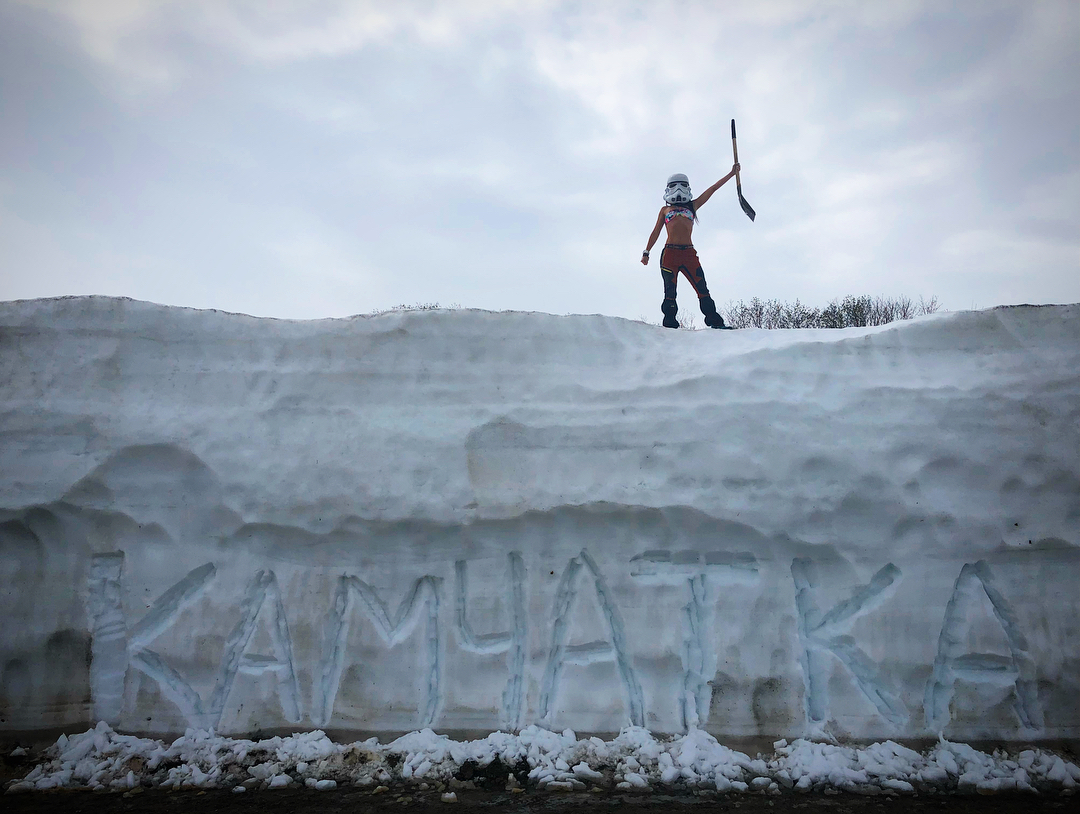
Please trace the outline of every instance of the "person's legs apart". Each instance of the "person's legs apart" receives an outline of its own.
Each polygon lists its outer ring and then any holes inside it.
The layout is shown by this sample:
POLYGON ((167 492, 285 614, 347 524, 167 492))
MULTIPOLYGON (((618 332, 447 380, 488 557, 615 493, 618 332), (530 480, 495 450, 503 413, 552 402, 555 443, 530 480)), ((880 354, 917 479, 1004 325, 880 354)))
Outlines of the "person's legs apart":
POLYGON ((695 270, 692 274, 687 267, 683 266, 679 269, 687 278, 695 290, 699 299, 699 306, 704 316, 705 323, 708 327, 717 328, 724 328, 724 321, 717 311, 715 303, 710 294, 707 286, 702 268, 694 251, 695 270))

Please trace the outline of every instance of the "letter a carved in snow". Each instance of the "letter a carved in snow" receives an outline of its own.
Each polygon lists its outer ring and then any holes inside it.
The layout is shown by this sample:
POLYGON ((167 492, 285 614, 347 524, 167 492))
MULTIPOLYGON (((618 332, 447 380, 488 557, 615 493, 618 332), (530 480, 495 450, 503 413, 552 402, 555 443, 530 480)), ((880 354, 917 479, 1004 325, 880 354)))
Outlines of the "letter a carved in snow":
POLYGON ((584 549, 578 558, 571 559, 563 573, 556 594, 552 640, 542 685, 539 704, 540 722, 549 726, 554 713, 555 697, 563 666, 567 663, 582 665, 603 661, 614 660, 626 692, 630 724, 644 727, 644 705, 642 689, 629 661, 622 621, 610 594, 610 590, 591 556, 584 549), (578 645, 568 645, 571 615, 577 596, 577 577, 584 565, 592 575, 598 601, 610 632, 610 641, 596 641, 578 645))
POLYGON ((819 611, 813 596, 814 583, 811 574, 811 561, 799 558, 792 561, 791 570, 796 590, 796 603, 799 620, 799 635, 803 650, 802 662, 806 687, 806 712, 809 726, 820 730, 829 720, 829 698, 827 685, 830 669, 826 653, 831 653, 848 669, 859 688, 882 716, 894 726, 901 727, 908 719, 908 714, 897 695, 888 688, 880 676, 878 667, 856 644, 851 636, 843 635, 857 618, 876 608, 890 596, 901 578, 901 571, 891 563, 879 570, 868 584, 857 589, 850 599, 840 602, 824 615, 819 611))
POLYGON ((226 641, 220 670, 210 702, 210 709, 216 726, 223 712, 237 672, 253 675, 273 672, 277 678, 279 698, 284 718, 293 724, 301 720, 299 704, 299 687, 293 658, 292 645, 281 594, 274 572, 261 570, 255 574, 248 587, 240 606, 241 618, 226 641), (269 631, 274 658, 244 652, 254 632, 259 614, 268 598, 272 602, 269 631))
POLYGON ((924 705, 927 724, 934 731, 941 732, 951 719, 950 708, 956 678, 975 682, 1013 685, 1015 694, 1014 710, 1025 728, 1040 729, 1043 725, 1043 714, 1038 701, 1035 664, 1029 652, 1026 639, 1020 629, 1015 612, 993 583, 989 565, 984 561, 964 565, 954 585, 953 592, 946 607, 932 674, 926 689, 924 705), (993 612, 1006 637, 1011 656, 1006 657, 993 654, 961 653, 964 648, 962 640, 969 626, 968 620, 981 588, 990 601, 993 612))

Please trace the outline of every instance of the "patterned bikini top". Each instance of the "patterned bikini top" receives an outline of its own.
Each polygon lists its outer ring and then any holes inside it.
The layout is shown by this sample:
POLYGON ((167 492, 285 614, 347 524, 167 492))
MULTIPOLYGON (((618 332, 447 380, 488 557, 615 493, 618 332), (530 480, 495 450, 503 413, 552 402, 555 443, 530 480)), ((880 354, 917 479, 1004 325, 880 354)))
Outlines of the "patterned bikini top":
POLYGON ((683 216, 693 221, 694 219, 693 213, 688 209, 679 207, 681 208, 671 208, 665 215, 665 224, 669 223, 674 217, 683 216))

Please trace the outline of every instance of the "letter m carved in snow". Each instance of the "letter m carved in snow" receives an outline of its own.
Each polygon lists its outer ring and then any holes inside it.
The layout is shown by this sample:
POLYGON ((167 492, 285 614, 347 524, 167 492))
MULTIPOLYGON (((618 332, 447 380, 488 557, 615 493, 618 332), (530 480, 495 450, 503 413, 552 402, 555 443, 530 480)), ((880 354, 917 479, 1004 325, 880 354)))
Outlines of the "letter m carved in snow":
POLYGON ((423 651, 427 660, 422 677, 427 696, 420 706, 420 726, 434 726, 442 701, 441 672, 441 636, 439 624, 439 578, 425 575, 415 581, 409 593, 401 602, 393 618, 373 587, 355 577, 344 575, 339 578, 327 622, 324 653, 320 666, 312 719, 317 726, 327 726, 330 722, 345 662, 345 652, 354 597, 358 597, 362 607, 385 643, 392 647, 404 641, 415 627, 423 609, 427 622, 423 651))
POLYGON ((813 595, 812 562, 799 558, 792 561, 791 570, 795 585, 799 635, 803 651, 802 663, 806 688, 806 712, 809 726, 818 731, 829 721, 828 679, 830 672, 829 654, 836 657, 848 670, 859 688, 882 716, 895 727, 901 727, 908 719, 908 713, 898 697, 881 678, 879 668, 856 644, 851 636, 845 635, 857 618, 875 609, 890 597, 901 577, 900 569, 890 563, 879 570, 867 585, 860 586, 850 598, 834 606, 828 613, 821 614, 813 595))

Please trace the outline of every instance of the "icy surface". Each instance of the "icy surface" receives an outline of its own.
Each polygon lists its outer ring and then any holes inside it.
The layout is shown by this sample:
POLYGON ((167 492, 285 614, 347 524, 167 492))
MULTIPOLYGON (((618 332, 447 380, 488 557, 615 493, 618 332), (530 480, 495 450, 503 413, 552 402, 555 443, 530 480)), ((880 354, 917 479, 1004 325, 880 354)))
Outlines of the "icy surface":
MULTIPOLYGON (((678 733, 687 763, 645 740, 618 780, 632 788, 694 773, 738 790, 819 779, 820 748, 798 738, 868 741, 933 736, 1025 743, 1080 735, 1080 308, 1019 306, 841 331, 673 331, 608 317, 460 311, 407 313, 307 322, 276 321, 105 298, 68 298, 0 304, 0 705, 1 729, 82 728, 101 719, 120 730, 171 736, 189 729, 231 734, 321 728, 352 737, 430 729, 462 736, 529 727, 529 750, 568 725, 583 733, 678 733), (788 776, 719 760, 706 735, 786 738, 788 776)), ((573 752, 552 765, 550 783, 588 784, 599 764, 573 752)), ((273 759, 257 782, 293 784, 273 759)), ((873 772, 851 753, 835 752, 849 773, 873 772)), ((441 762, 428 756, 407 768, 425 775, 441 762)))
POLYGON ((1072 792, 1080 780, 1080 767, 1048 750, 988 753, 944 740, 922 754, 888 740, 858 749, 800 740, 778 743, 772 755, 752 757, 725 747, 708 734, 695 728, 685 735, 658 740, 641 728, 628 728, 613 740, 578 739, 571 730, 560 734, 530 726, 515 735, 497 731, 484 739, 460 742, 427 730, 413 732, 385 745, 374 739, 345 745, 335 744, 321 730, 255 741, 214 736, 213 732, 192 730, 171 743, 117 734, 103 722, 94 729, 58 740, 25 778, 9 783, 8 792, 74 787, 118 790, 145 787, 275 789, 299 783, 323 791, 346 783, 368 788, 383 784, 422 783, 467 787, 466 783, 506 789, 529 787, 552 790, 583 790, 594 787, 639 790, 658 788, 709 789, 723 792, 840 790, 868 795, 925 792, 1072 792))

